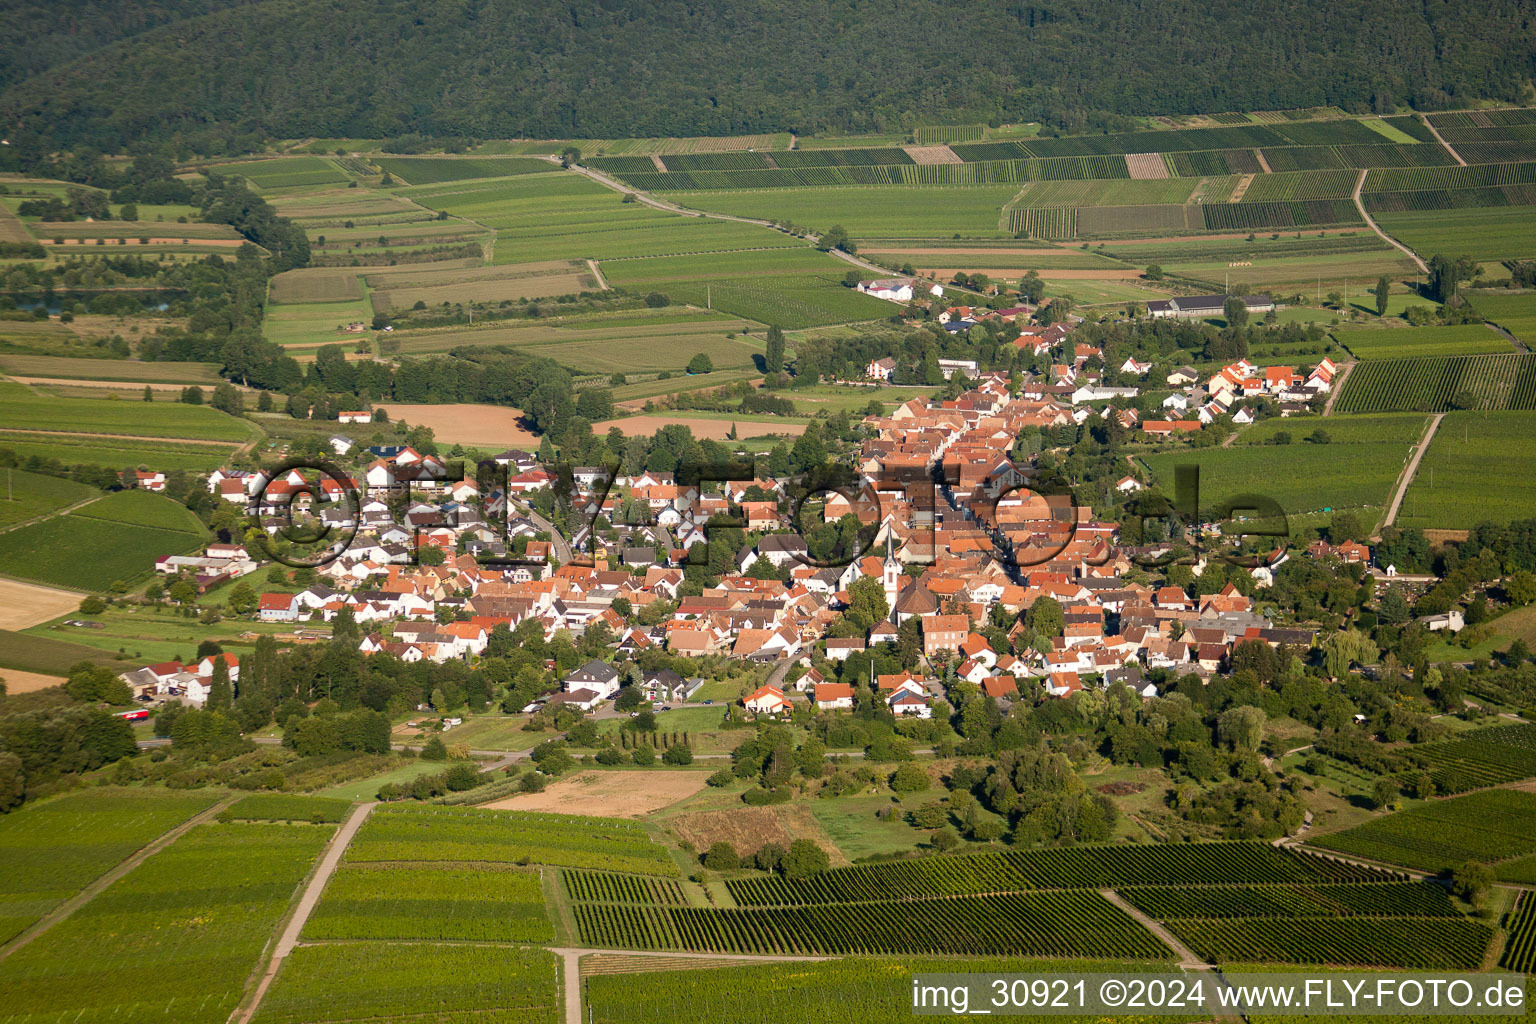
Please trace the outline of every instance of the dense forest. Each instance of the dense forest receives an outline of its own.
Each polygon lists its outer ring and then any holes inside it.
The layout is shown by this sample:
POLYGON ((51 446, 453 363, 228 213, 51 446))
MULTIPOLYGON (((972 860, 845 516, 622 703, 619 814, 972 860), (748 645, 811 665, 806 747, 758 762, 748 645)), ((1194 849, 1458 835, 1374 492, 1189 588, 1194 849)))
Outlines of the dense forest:
POLYGON ((244 136, 393 137, 412 132, 448 137, 611 137, 791 131, 901 131, 920 122, 1036 119, 1070 131, 1122 127, 1124 115, 1283 109, 1332 104, 1361 112, 1408 103, 1431 110, 1483 98, 1516 100, 1536 68, 1536 0, 1502 0, 1474 6, 1437 0, 1370 0, 1345 7, 1323 0, 1257 5, 1236 0, 1039 0, 958 4, 932 0, 724 0, 708 4, 663 0, 532 3, 527 0, 326 0, 258 0, 179 19, 186 4, 115 4, 108 20, 92 0, 62 0, 42 8, 34 2, 0 4, 15 32, 0 65, 30 76, 10 86, 0 99, 12 146, 31 153, 86 143, 112 149, 147 136, 212 153, 244 136))

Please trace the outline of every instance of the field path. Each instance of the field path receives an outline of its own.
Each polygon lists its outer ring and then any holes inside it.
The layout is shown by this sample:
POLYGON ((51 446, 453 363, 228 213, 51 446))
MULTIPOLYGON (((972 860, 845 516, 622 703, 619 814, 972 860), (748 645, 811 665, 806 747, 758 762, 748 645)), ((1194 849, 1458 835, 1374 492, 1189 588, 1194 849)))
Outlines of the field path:
POLYGON ((100 494, 80 501, 70 505, 0 529, 0 533, 8 532, 57 516, 66 515, 78 509, 101 499, 106 494, 100 494))
POLYGON ((586 262, 600 289, 605 290, 609 287, 596 261, 592 259, 587 259, 586 262))
MULTIPOLYGON (((1434 415, 1423 437, 1408 463, 1399 477, 1392 500, 1383 519, 1381 529, 1391 526, 1399 510, 1407 490, 1415 476, 1421 460, 1428 448, 1445 414, 1441 413, 1434 415)), ((1380 529, 1372 539, 1379 540, 1380 529)))
POLYGON ((1428 266, 1417 253, 1388 234, 1372 219, 1366 210, 1361 199, 1362 189, 1368 173, 1367 169, 1361 169, 1352 194, 1353 201, 1365 223, 1380 237, 1391 245, 1405 254, 1412 260, 1421 272, 1427 276, 1429 272, 1428 266))
POLYGON ((81 892, 42 918, 0 950, 1 961, 66 919, 109 886, 136 868, 147 859, 196 826, 210 821, 237 800, 239 796, 230 796, 168 831, 150 843, 84 888, 81 892))
POLYGON ((1348 362, 1341 365, 1341 372, 1338 379, 1334 384, 1328 400, 1325 405, 1322 415, 1326 417, 1332 415, 1333 407, 1338 397, 1342 392, 1344 384, 1355 366, 1356 362, 1348 362))
POLYGON ((254 992, 245 1006, 231 1014, 231 1024, 247 1024, 254 1016, 283 961, 294 949, 301 932, 346 849, 377 804, 370 802, 356 807, 345 822, 332 838, 298 902, 272 953, 272 957, 254 992))
POLYGON ((1264 173, 1273 173, 1261 148, 1255 148, 1253 151, 1257 161, 1264 173))
POLYGON ((1215 965, 1204 961, 1161 924, 1125 900, 1111 888, 1098 889, 1099 894, 1133 918, 1162 942, 1180 958, 1179 967, 1204 971, 1215 971, 1215 965))
POLYGON ((1462 166, 1466 166, 1468 164, 1460 155, 1440 134, 1435 126, 1425 116, 1421 115, 1419 119, 1428 129, 1440 145, 1462 166))
MULTIPOLYGON (((638 201, 653 208, 690 217, 721 220, 754 225, 776 230, 772 221, 693 209, 659 198, 645 191, 632 188, 605 174, 580 165, 574 165, 569 169, 586 176, 598 183, 620 193, 634 195, 638 201)), ((831 249, 830 254, 856 267, 881 276, 889 276, 889 270, 838 249, 831 249)), ((546 157, 552 162, 559 163, 558 157, 546 157)), ((817 240, 813 235, 812 242, 817 240)))

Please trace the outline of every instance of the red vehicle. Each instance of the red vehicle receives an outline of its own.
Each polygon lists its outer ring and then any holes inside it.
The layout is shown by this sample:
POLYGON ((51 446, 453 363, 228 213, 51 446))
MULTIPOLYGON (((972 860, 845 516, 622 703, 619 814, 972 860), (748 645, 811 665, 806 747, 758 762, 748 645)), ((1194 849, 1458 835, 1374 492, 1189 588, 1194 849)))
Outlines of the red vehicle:
POLYGON ((117 713, 119 717, 131 721, 148 720, 151 716, 149 709, 137 709, 117 713))

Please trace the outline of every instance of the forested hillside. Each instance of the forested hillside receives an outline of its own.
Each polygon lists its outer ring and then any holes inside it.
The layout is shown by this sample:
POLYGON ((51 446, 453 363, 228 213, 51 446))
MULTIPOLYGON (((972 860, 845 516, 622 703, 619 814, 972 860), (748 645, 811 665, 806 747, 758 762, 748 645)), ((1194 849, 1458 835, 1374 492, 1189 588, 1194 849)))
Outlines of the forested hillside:
POLYGON ((127 3, 101 0, 0 0, 0 22, 9 29, 0 36, 0 89, 39 72, 86 55, 113 42, 164 25, 256 0, 155 0, 149 3, 127 3))
MULTIPOLYGON (((1481 5, 1378 0, 1343 6, 1324 0, 1258 5, 1238 0, 1055 0, 956 4, 932 0, 720 0, 713 3, 495 0, 426 3, 415 0, 259 0, 136 34, 33 74, 0 96, 0 108, 14 144, 26 148, 89 143, 115 146, 143 135, 201 141, 209 130, 303 136, 607 137, 827 130, 896 131, 918 120, 1036 119, 1078 130, 1114 125, 1114 115, 1280 109, 1332 104, 1359 111, 1407 102, 1430 110, 1479 96, 1515 100, 1536 66, 1536 0, 1507 0, 1481 5)), ((74 45, 113 38, 104 29, 60 43, 61 25, 96 5, 61 1, 30 18, 24 40, 46 40, 29 63, 69 58, 74 45)), ((146 18, 137 2, 113 6, 126 24, 146 18)))

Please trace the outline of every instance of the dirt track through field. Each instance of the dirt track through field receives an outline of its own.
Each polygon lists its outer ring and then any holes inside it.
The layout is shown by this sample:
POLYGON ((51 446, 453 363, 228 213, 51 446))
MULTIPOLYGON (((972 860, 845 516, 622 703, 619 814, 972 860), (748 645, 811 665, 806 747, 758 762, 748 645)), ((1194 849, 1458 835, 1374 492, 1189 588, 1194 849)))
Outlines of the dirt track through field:
POLYGON ((1353 191, 1352 198, 1362 218, 1368 227, 1385 241, 1408 256, 1422 273, 1429 275, 1428 265, 1410 248, 1394 238, 1385 231, 1373 220, 1362 202, 1361 193, 1368 173, 1367 169, 1361 169, 1353 191))
POLYGON ((302 930, 348 846, 377 804, 367 803, 354 808, 347 820, 338 830, 327 847, 315 871, 308 881, 295 909, 277 942, 270 962, 247 1005, 230 1018, 240 1024, 247 1024, 252 1019, 282 963, 295 947, 302 930))
POLYGON ((15 938, 0 951, 0 961, 7 957, 65 920, 81 907, 172 842, 198 825, 212 821, 216 816, 235 802, 238 796, 230 796, 187 820, 159 837, 84 888, 81 892, 46 915, 15 938))
MULTIPOLYGON (((80 594, 13 580, 0 578, 0 629, 19 631, 42 623, 76 609, 82 599, 80 594)), ((6 675, 7 671, 0 668, 0 675, 6 675)))

